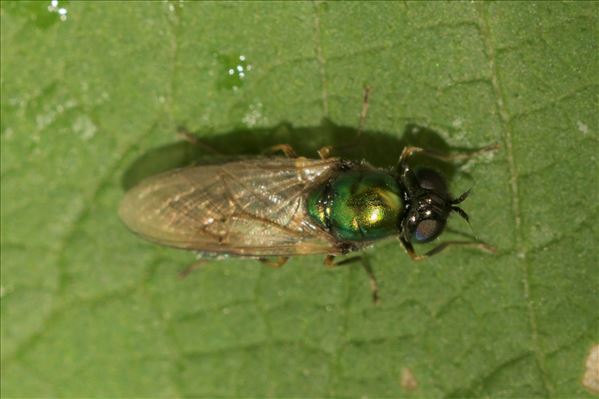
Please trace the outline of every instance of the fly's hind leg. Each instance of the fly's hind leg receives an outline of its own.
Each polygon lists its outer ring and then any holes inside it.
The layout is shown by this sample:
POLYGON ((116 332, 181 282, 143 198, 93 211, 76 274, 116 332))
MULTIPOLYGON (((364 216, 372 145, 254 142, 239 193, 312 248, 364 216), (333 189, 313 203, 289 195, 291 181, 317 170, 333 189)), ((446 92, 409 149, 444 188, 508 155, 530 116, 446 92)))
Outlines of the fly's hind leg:
POLYGON ((372 268, 364 256, 355 256, 335 262, 335 255, 327 255, 324 260, 324 265, 329 268, 337 267, 346 265, 361 261, 363 267, 369 277, 372 299, 375 304, 379 304, 378 283, 376 277, 372 268))
POLYGON ((271 258, 259 258, 259 260, 263 265, 276 269, 280 268, 286 264, 290 257, 280 256, 273 259, 271 258))
POLYGON ((197 145, 199 142, 198 137, 192 133, 186 128, 182 126, 179 126, 176 133, 177 137, 192 144, 197 145))
POLYGON ((488 253, 495 254, 497 251, 495 247, 479 241, 463 241, 459 240, 451 241, 444 241, 440 243, 436 246, 424 254, 420 255, 416 254, 414 249, 411 243, 403 239, 400 239, 402 245, 412 260, 416 261, 420 261, 437 254, 445 249, 449 247, 456 246, 463 246, 475 248, 481 251, 488 253))
POLYGON ((179 278, 183 279, 189 276, 189 274, 203 266, 208 263, 208 261, 204 259, 195 262, 189 266, 185 269, 178 273, 179 277, 179 278))
POLYGON ((193 133, 188 130, 185 127, 181 126, 177 130, 176 135, 181 139, 203 150, 205 150, 216 156, 222 156, 223 154, 219 151, 208 145, 200 141, 200 139, 193 133))

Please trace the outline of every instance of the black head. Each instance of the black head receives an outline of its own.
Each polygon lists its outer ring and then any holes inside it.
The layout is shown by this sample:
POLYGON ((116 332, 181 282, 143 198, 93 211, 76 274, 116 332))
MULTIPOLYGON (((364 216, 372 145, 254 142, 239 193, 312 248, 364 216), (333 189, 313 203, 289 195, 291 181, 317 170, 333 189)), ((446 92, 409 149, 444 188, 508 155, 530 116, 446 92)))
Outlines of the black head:
POLYGON ((427 243, 437 238, 445 228, 448 216, 454 211, 467 221, 469 220, 467 213, 457 206, 468 197, 470 189, 455 199, 451 199, 447 189, 446 183, 442 176, 436 172, 429 169, 424 169, 409 177, 409 181, 404 181, 406 208, 406 212, 402 222, 401 233, 406 241, 421 243, 427 243))

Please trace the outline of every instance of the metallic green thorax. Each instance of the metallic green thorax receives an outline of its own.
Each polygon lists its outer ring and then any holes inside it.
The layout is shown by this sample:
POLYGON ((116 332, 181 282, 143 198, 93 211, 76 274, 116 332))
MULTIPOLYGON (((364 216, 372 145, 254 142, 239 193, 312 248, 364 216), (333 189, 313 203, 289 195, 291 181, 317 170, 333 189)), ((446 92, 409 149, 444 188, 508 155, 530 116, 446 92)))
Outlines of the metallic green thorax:
POLYGON ((401 214, 404 207, 399 187, 394 178, 387 173, 374 171, 347 171, 340 174, 309 194, 307 201, 307 210, 309 214, 315 221, 335 235, 337 239, 352 241, 365 241, 374 240, 398 233, 398 226, 401 214))

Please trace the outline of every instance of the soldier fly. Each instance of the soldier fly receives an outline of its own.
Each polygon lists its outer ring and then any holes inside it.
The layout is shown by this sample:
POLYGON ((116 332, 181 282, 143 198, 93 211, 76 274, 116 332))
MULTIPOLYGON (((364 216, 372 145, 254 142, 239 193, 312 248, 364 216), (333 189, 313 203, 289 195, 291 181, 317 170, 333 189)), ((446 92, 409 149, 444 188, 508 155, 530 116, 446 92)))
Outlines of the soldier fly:
MULTIPOLYGON (((329 156, 330 148, 326 147, 319 151, 320 159, 310 159, 296 156, 290 145, 280 145, 272 148, 284 152, 286 156, 266 156, 181 168, 148 178, 127 192, 120 206, 120 217, 132 231, 152 242, 198 252, 207 257, 237 256, 264 260, 276 257, 275 266, 281 266, 292 256, 319 254, 326 255, 325 262, 329 266, 346 263, 333 261, 334 257, 363 249, 385 238, 396 237, 412 259, 420 260, 453 244, 474 245, 491 252, 491 247, 477 241, 450 241, 442 243, 424 255, 417 255, 411 243, 426 243, 434 240, 444 231, 448 217, 454 213, 468 221, 468 214, 457 205, 467 198, 469 190, 456 198, 450 197, 444 177, 430 169, 414 171, 408 164, 409 156, 418 152, 440 157, 417 147, 405 147, 395 168, 387 169, 375 168, 365 161, 356 162, 329 156)), ((493 150, 494 145, 480 151, 493 150)))

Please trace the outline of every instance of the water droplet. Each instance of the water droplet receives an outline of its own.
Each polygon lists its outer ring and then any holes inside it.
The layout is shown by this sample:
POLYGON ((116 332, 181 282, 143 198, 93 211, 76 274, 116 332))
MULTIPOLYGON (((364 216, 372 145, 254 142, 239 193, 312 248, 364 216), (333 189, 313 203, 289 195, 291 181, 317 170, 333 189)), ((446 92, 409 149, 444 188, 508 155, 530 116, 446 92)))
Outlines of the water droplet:
POLYGON ((68 11, 64 5, 64 1, 62 2, 63 6, 60 5, 58 0, 50 0, 50 4, 47 8, 50 13, 56 13, 61 21, 66 21, 67 19, 68 11))
POLYGON ((2 2, 2 11, 7 13, 24 17, 26 22, 35 27, 41 29, 46 29, 60 21, 65 21, 67 18, 68 12, 67 8, 68 0, 53 0, 51 1, 40 1, 18 2, 2 2))
POLYGON ((222 73, 219 73, 218 87, 220 88, 231 89, 235 91, 243 86, 244 82, 247 78, 248 72, 252 70, 252 65, 248 63, 246 55, 242 54, 238 55, 230 55, 218 54, 217 58, 221 65, 222 73))

